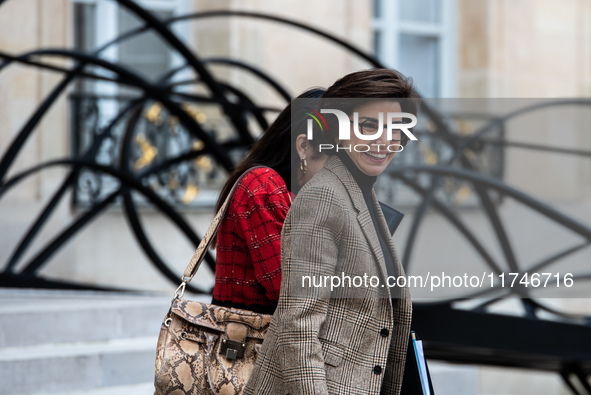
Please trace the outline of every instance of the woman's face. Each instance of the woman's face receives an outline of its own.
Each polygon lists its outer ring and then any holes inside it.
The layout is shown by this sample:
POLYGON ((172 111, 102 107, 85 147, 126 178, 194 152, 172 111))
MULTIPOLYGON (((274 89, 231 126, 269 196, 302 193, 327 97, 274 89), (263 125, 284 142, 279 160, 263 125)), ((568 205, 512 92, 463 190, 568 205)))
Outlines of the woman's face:
MULTIPOLYGON (((382 133, 380 137, 374 140, 362 140, 357 137, 353 130, 353 123, 351 123, 351 137, 349 141, 342 141, 341 144, 346 147, 351 143, 351 152, 346 151, 359 169, 368 176, 376 176, 382 173, 386 168, 395 155, 395 152, 391 152, 386 148, 392 144, 398 144, 400 141, 391 141, 387 140, 386 125, 385 119, 388 112, 402 112, 401 107, 399 102, 391 101, 371 101, 353 110, 358 113, 360 126, 358 130, 362 131, 364 123, 373 127, 377 127, 376 122, 381 111, 383 115, 384 124, 382 133), (369 151, 365 152, 357 152, 366 150, 369 144, 369 151), (356 145, 359 148, 355 150, 356 145)), ((400 139, 399 135, 395 137, 400 131, 395 130, 392 137, 400 139)), ((393 121, 401 121, 401 119, 394 118, 393 121)), ((353 121, 353 115, 351 115, 351 121, 353 121)), ((396 150, 397 146, 391 149, 396 150)))

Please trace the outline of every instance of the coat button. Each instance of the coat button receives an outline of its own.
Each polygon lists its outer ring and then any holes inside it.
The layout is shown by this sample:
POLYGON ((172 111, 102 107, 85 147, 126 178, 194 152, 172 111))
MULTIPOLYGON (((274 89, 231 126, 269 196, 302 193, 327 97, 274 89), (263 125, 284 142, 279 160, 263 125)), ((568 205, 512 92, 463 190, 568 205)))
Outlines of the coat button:
POLYGON ((389 330, 387 328, 383 328, 382 330, 381 328, 380 334, 384 337, 388 337, 389 335, 389 330))
POLYGON ((373 372, 376 374, 381 374, 382 370, 382 367, 378 365, 377 365, 373 368, 373 372))

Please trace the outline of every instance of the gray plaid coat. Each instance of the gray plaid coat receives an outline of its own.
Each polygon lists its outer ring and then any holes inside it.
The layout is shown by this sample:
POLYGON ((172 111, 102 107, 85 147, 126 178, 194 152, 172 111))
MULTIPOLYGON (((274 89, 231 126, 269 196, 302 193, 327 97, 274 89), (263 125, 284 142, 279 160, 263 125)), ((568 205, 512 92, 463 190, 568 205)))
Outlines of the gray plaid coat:
MULTIPOLYGON (((389 287, 383 287, 387 274, 383 255, 373 223, 360 189, 350 173, 336 156, 328 157, 323 169, 304 186, 294 201, 284 224, 282 235, 282 282, 279 302, 257 360, 254 370, 245 390, 247 395, 370 394, 399 394, 402 380, 411 320, 411 307, 408 289, 397 289, 397 296, 391 300, 389 287), (331 279, 325 286, 315 287, 326 276, 338 276, 349 286, 347 277, 364 276, 378 276, 381 286, 331 288, 331 279), (316 283, 311 283, 303 280, 303 276, 314 276, 316 283)), ((389 235, 386 223, 374 193, 373 203, 382 230, 389 235)), ((393 243, 389 238, 389 246, 400 274, 404 273, 393 243)))

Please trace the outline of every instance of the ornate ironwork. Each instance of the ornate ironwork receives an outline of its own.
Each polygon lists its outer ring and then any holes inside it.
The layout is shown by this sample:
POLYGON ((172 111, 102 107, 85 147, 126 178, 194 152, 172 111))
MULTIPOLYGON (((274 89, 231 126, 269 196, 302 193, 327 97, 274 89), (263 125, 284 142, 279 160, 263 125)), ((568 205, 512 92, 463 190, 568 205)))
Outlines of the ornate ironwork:
MULTIPOLYGON (((216 58, 203 61, 171 31, 170 26, 181 21, 218 17, 246 17, 269 20, 303 29, 340 45, 355 55, 367 60, 375 67, 382 67, 378 61, 342 40, 308 26, 281 18, 258 13, 221 11, 190 14, 161 21, 131 0, 116 0, 120 5, 143 21, 144 25, 123 34, 90 54, 69 50, 39 50, 17 55, 0 53, 3 62, 0 66, 0 72, 12 64, 22 64, 63 73, 65 77, 44 100, 10 145, 0 163, 0 197, 23 179, 45 168, 59 165, 72 167, 69 174, 11 255, 3 271, 4 285, 29 283, 51 285, 37 276, 38 271, 69 238, 120 198, 126 215, 137 241, 156 268, 176 284, 177 277, 152 246, 139 219, 132 191, 142 195, 142 199, 156 205, 195 245, 200 239, 169 202, 180 199, 165 188, 156 188, 161 194, 154 194, 144 186, 150 185, 150 178, 155 179, 158 184, 170 186, 171 176, 188 180, 187 174, 174 173, 175 169, 190 161, 209 161, 228 172, 234 165, 233 155, 238 156, 253 143, 256 132, 248 122, 249 118, 255 119, 261 131, 267 127, 265 112, 276 110, 258 107, 249 96, 238 88, 215 79, 205 66, 209 63, 230 65, 246 70, 267 83, 283 97, 288 98, 287 91, 276 81, 255 67, 236 60, 216 58), (7 180, 6 175, 19 152, 42 118, 60 95, 78 79, 99 80, 130 87, 142 94, 111 107, 111 118, 101 123, 101 110, 99 105, 75 96, 74 115, 88 110, 91 116, 75 118, 74 125, 92 129, 92 138, 88 139, 88 133, 79 133, 74 145, 75 151, 71 159, 44 163, 7 180), (186 65, 170 71, 155 83, 149 82, 133 71, 102 58, 101 54, 109 48, 148 30, 155 32, 186 61, 186 65), (159 106, 192 137, 189 151, 157 159, 154 143, 137 133, 140 119, 143 113, 149 114, 155 106, 159 106), (88 209, 43 249, 16 274, 15 267, 68 190, 75 187, 76 202, 80 203, 80 198, 89 204, 88 209), (215 105, 228 121, 233 131, 231 138, 224 141, 216 140, 195 118, 187 105, 215 105), (175 90, 177 84, 169 82, 174 75, 185 68, 190 69, 196 77, 190 83, 198 84, 208 90, 208 95, 190 94, 175 90), (37 60, 41 57, 65 57, 76 61, 77 65, 70 70, 37 60), (134 138, 145 151, 142 157, 134 157, 134 138), (115 166, 105 166, 105 157, 119 161, 115 166), (115 77, 109 77, 95 70, 109 71, 115 77), (142 165, 141 171, 135 171, 132 165, 142 165), (109 181, 112 191, 102 187, 109 181), (116 129, 124 129, 123 135, 116 133, 116 129), (90 121, 90 126, 83 124, 90 121)), ((189 189, 198 187, 187 182, 181 200, 192 193, 189 189)), ((209 253, 205 261, 213 269, 216 263, 209 253)), ((78 288, 77 284, 60 283, 52 285, 78 288)), ((99 97, 98 100, 113 100, 118 98, 99 97)), ((202 292, 192 287, 192 292, 202 292)))

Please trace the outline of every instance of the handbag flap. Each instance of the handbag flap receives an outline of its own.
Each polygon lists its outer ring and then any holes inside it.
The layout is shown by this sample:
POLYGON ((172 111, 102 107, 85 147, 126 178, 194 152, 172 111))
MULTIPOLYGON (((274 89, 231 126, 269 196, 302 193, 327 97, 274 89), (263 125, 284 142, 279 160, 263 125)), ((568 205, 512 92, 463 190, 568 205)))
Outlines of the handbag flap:
POLYGON ((252 338, 263 339, 266 332, 271 321, 272 315, 256 313, 251 311, 214 305, 181 299, 175 299, 172 304, 171 309, 172 313, 189 322, 195 325, 208 328, 222 333, 226 332, 226 324, 230 322, 242 323, 248 327, 247 337, 252 338))

